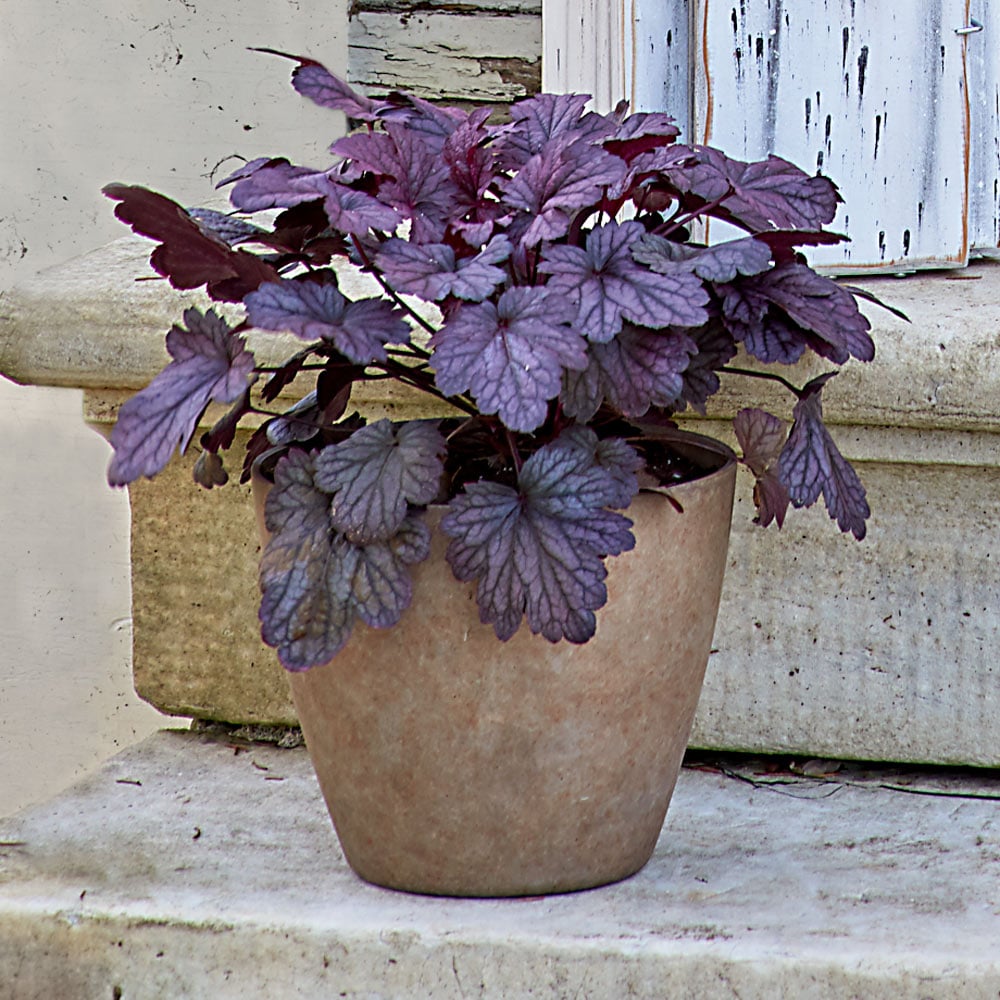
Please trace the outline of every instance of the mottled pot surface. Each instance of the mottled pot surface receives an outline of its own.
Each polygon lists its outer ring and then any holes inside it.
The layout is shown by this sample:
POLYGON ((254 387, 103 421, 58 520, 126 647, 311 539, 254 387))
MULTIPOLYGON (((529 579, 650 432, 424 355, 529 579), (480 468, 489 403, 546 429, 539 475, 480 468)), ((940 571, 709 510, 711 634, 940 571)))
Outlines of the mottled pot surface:
MULTIPOLYGON (((721 591, 736 468, 731 458, 717 471, 668 491, 682 510, 658 493, 640 493, 626 513, 635 522, 636 548, 608 561, 608 603, 598 614, 597 634, 588 644, 551 643, 523 628, 504 644, 479 620, 473 585, 456 582, 443 558, 448 538, 436 530, 431 556, 413 569, 415 600, 397 627, 382 631, 359 624, 346 648, 329 664, 290 676, 293 697, 326 801, 348 860, 359 876, 380 885, 432 894, 498 896, 569 891, 620 879, 643 867, 654 847, 678 773, 702 683, 721 591)), ((431 508, 425 516, 435 525, 443 510, 431 508)))

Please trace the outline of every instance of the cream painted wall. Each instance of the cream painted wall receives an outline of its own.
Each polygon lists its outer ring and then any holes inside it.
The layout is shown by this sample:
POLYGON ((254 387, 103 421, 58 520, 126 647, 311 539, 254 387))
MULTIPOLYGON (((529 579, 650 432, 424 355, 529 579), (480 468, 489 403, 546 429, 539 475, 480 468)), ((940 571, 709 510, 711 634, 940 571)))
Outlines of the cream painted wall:
POLYGON ((87 0, 0 0, 0 218, 0 289, 20 274, 37 270, 109 241, 124 232, 99 188, 112 181, 147 184, 188 203, 200 203, 213 194, 213 184, 246 158, 280 152, 322 166, 326 147, 342 127, 338 116, 299 97, 288 84, 292 62, 246 50, 253 45, 316 57, 334 70, 346 67, 346 0, 87 0))
POLYGON ((106 442, 81 420, 81 393, 77 390, 21 387, 0 379, 0 567, 0 799, 0 816, 45 797, 93 768, 108 756, 169 722, 132 692, 130 656, 129 528, 127 495, 107 488, 103 476, 110 449, 106 442))
MULTIPOLYGON (((319 166, 326 161, 325 149, 344 127, 341 118, 302 99, 289 87, 290 62, 246 50, 248 46, 266 46, 318 58, 336 72, 346 66, 346 0, 88 0, 0 0, 0 288, 124 234, 100 188, 110 180, 146 184, 191 205, 214 197, 213 183, 245 158, 280 152, 319 166)), ((129 652, 128 499, 103 484, 109 446, 81 421, 79 392, 17 387, 0 378, 0 815, 46 797, 168 720, 137 700, 132 690, 129 652)))

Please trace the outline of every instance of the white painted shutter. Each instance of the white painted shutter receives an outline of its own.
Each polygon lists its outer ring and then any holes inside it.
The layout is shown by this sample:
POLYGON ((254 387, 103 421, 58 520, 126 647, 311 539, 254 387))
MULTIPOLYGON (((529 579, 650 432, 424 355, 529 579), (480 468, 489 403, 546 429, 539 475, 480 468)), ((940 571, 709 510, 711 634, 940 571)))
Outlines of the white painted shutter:
POLYGON ((602 109, 626 95, 636 110, 667 109, 679 119, 689 140, 718 146, 737 158, 760 158, 771 152, 832 178, 846 199, 832 227, 852 237, 847 245, 810 251, 812 262, 838 272, 891 272, 965 264, 972 247, 992 248, 1000 244, 1000 43, 1000 23, 987 23, 986 0, 909 0, 905 3, 852 0, 544 0, 544 89, 581 90, 600 94, 602 109), (590 39, 585 50, 575 43, 573 35, 590 39), (980 23, 982 31, 957 33, 980 23), (550 66, 557 51, 561 66, 550 66), (613 34, 601 26, 615 24, 613 34))
POLYGON ((971 125, 970 162, 970 241, 975 251, 983 256, 1000 256, 1000 3, 979 0, 971 7, 983 30, 968 36, 967 58, 969 66, 971 125))

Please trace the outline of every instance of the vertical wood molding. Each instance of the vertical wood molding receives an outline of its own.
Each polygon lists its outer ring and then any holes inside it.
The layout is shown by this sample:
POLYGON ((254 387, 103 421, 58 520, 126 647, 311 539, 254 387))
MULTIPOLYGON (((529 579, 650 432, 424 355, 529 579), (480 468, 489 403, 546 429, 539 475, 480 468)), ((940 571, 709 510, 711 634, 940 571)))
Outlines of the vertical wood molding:
POLYGON ((602 112, 610 111, 620 99, 631 97, 631 88, 627 86, 626 66, 632 60, 625 57, 626 25, 633 22, 635 0, 544 0, 542 12, 543 57, 542 62, 542 89, 547 92, 581 92, 593 95, 593 109, 602 112))

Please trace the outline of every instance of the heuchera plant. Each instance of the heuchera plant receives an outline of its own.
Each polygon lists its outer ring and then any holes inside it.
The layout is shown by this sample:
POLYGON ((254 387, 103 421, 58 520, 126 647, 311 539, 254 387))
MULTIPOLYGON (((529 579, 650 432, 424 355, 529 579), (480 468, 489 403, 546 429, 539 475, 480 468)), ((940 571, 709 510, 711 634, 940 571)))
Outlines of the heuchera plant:
POLYGON ((681 144, 672 118, 660 113, 587 113, 587 96, 543 94, 512 105, 509 121, 495 125, 489 108, 463 111, 397 93, 380 100, 363 97, 311 59, 294 57, 293 87, 320 105, 346 113, 360 129, 333 143, 334 165, 311 169, 278 157, 249 162, 226 180, 235 214, 186 209, 145 188, 114 184, 106 188, 119 218, 158 243, 150 264, 179 289, 205 286, 212 300, 243 304, 246 318, 234 325, 212 310, 189 309, 166 336, 171 363, 123 408, 113 432, 109 482, 120 486, 162 470, 178 446, 184 452, 210 402, 232 407, 201 439, 195 479, 210 488, 228 479, 220 457, 244 416, 268 415, 250 440, 242 479, 257 459, 278 454, 265 516, 271 539, 261 559, 262 634, 291 671, 327 662, 344 646, 357 619, 377 628, 395 625, 413 597, 407 568, 428 554, 430 533, 421 512, 431 502, 446 503, 447 558, 457 579, 476 582, 481 618, 504 640, 526 625, 550 640, 587 641, 605 599, 605 559, 635 545, 624 513, 642 484, 664 484, 655 431, 688 406, 701 412, 726 371, 775 379, 796 397, 791 424, 759 409, 743 409, 734 422, 744 461, 755 474, 759 524, 782 523, 788 509, 823 501, 841 529, 862 539, 869 510, 861 483, 822 423, 822 392, 835 368, 799 388, 778 374, 732 368, 738 347, 758 361, 790 366, 810 350, 835 366, 875 354, 852 290, 812 271, 798 249, 844 238, 824 231, 840 201, 835 184, 776 157, 742 163, 713 148, 681 144), (353 385, 390 378, 449 404, 457 418, 396 423, 347 415, 353 385), (249 328, 294 334, 304 345, 280 367, 258 365, 243 336, 249 328), (337 282, 349 268, 373 275, 382 293, 352 301, 337 282), (720 219, 747 234, 712 246, 694 241, 695 224, 720 219), (299 376, 315 378, 315 388, 284 414, 269 410, 281 391, 299 376), (272 209, 265 224, 245 217, 272 209))

